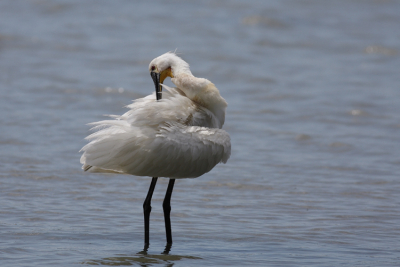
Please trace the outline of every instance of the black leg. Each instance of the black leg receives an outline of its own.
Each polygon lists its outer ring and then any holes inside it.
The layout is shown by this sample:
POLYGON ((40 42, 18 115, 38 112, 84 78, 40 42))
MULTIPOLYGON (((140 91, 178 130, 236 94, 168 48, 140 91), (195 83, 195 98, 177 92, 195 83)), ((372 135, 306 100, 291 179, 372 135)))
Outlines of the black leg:
POLYGON ((167 243, 165 248, 163 252, 161 253, 167 255, 168 255, 171 249, 172 245, 173 244, 167 243))
POLYGON ((170 217, 170 213, 171 209, 170 202, 173 189, 175 181, 175 179, 170 179, 165 197, 163 204, 164 215, 166 232, 167 244, 172 244, 171 224, 170 217))
POLYGON ((153 177, 149 189, 147 196, 143 204, 144 217, 145 239, 145 249, 147 252, 147 249, 149 245, 149 222, 151 209, 151 200, 157 181, 158 177, 153 177))

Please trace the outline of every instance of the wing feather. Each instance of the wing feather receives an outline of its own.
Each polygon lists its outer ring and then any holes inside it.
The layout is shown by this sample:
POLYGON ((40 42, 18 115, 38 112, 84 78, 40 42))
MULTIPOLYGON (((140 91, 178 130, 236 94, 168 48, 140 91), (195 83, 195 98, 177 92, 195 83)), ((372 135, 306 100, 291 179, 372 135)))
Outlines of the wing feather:
POLYGON ((154 94, 150 96, 136 100, 129 106, 130 110, 121 116, 112 116, 116 119, 91 123, 95 132, 85 138, 91 141, 80 150, 84 152, 80 160, 84 169, 90 172, 111 172, 131 174, 141 176, 179 178, 192 178, 197 177, 209 171, 217 164, 221 162, 226 163, 230 155, 231 146, 229 134, 223 130, 218 129, 218 123, 213 113, 190 100, 178 89, 164 86, 163 100, 156 101, 154 94))

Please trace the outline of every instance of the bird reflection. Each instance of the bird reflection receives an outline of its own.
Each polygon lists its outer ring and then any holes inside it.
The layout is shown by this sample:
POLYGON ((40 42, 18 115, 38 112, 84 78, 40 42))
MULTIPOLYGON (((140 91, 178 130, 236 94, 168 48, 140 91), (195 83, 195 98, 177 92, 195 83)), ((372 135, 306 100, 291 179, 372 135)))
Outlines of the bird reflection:
MULTIPOLYGON (((164 250, 161 254, 166 255, 168 255, 171 250, 172 246, 172 244, 168 243, 167 243, 164 250)), ((148 255, 149 244, 145 243, 143 250, 137 253, 137 254, 144 255, 148 255)))
POLYGON ((183 259, 200 259, 202 258, 191 256, 169 255, 171 247, 167 245, 163 253, 159 254, 147 254, 148 247, 145 246, 144 250, 140 252, 135 255, 129 256, 131 255, 120 255, 113 257, 109 257, 96 260, 87 260, 80 263, 88 265, 100 265, 117 266, 138 265, 143 267, 147 267, 152 266, 155 264, 165 264, 164 267, 171 267, 176 263, 174 262, 183 259))

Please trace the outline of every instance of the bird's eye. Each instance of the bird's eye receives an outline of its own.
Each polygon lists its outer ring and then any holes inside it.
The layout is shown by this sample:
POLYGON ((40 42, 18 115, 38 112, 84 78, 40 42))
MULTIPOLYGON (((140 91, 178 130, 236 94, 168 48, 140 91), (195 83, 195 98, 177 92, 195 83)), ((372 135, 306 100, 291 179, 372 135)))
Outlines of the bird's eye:
POLYGON ((155 70, 155 66, 152 66, 151 69, 153 72, 155 70))

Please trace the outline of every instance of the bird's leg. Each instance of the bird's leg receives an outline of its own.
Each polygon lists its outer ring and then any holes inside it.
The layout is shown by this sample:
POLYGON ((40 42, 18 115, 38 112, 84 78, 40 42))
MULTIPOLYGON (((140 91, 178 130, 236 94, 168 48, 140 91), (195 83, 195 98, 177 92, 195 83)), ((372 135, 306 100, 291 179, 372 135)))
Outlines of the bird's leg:
POLYGON ((170 179, 169 182, 164 201, 163 200, 163 205, 165 224, 166 232, 167 244, 172 244, 171 224, 170 217, 170 213, 171 209, 170 202, 173 189, 175 181, 175 179, 170 179))
POLYGON ((144 219, 145 237, 145 249, 146 251, 149 246, 149 222, 151 209, 151 200, 157 181, 158 177, 153 177, 149 189, 147 196, 143 204, 144 219))
POLYGON ((165 248, 163 252, 161 253, 167 255, 168 255, 171 249, 172 245, 173 244, 167 243, 165 248))

